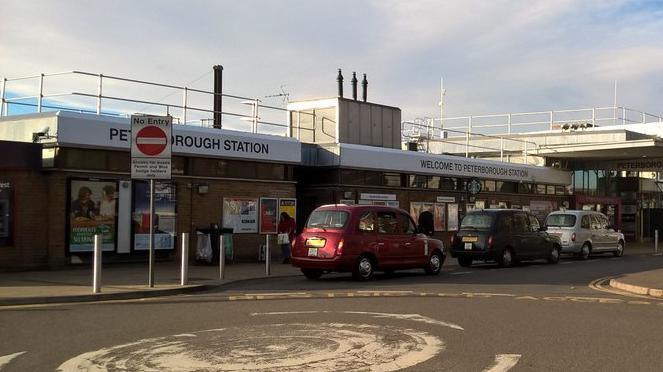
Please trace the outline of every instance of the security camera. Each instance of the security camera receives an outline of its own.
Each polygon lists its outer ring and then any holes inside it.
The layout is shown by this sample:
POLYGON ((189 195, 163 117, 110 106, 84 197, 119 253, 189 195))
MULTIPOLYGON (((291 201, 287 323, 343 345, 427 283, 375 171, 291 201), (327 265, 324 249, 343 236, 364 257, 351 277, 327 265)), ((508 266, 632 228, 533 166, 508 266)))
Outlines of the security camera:
POLYGON ((41 138, 48 138, 50 129, 50 127, 46 126, 39 130, 40 131, 34 132, 32 134, 32 141, 33 143, 37 143, 39 142, 41 138))

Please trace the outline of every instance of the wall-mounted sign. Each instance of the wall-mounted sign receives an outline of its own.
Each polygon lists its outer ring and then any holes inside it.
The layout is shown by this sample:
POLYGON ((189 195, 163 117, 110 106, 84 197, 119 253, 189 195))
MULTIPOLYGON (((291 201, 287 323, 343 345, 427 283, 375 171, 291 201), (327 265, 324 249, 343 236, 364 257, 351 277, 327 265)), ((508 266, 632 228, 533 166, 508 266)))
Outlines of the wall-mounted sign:
POLYGON ((117 204, 116 199, 117 181, 79 180, 70 180, 69 207, 69 252, 93 252, 94 236, 99 233, 102 237, 102 250, 112 252, 115 248, 117 204))
POLYGON ((455 197, 445 196, 439 196, 436 198, 437 202, 444 203, 454 203, 456 198, 455 197))
POLYGON ((277 225, 279 220, 278 211, 278 198, 260 198, 260 218, 259 225, 260 227, 259 232, 263 234, 272 234, 277 233, 277 225))
POLYGON ((360 199, 367 200, 374 200, 387 201, 385 200, 393 201, 397 200, 395 194, 385 194, 365 193, 360 193, 360 199))
POLYGON ((482 184, 481 183, 478 179, 474 178, 467 182, 466 189, 470 194, 475 195, 481 192, 482 188, 482 184))

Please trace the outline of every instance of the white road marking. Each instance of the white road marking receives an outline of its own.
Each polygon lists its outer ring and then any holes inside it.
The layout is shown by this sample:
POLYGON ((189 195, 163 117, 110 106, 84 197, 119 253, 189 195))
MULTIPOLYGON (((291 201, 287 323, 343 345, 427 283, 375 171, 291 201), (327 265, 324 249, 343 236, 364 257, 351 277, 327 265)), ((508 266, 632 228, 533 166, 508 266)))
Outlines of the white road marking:
POLYGON ((470 274, 474 272, 469 271, 462 271, 460 272, 454 272, 449 274, 452 275, 457 275, 470 274))
POLYGON ((301 295, 305 295, 308 293, 304 292, 283 292, 279 293, 271 292, 267 292, 263 293, 254 293, 240 294, 243 296, 276 296, 301 295))
POLYGON ((197 337, 191 337, 187 334, 144 339, 129 343, 109 347, 79 355, 63 363, 56 371, 103 371, 107 370, 138 371, 252 371, 277 371, 290 372, 306 370, 327 371, 366 369, 373 371, 394 371, 414 366, 436 356, 446 348, 442 340, 426 332, 407 328, 380 325, 329 323, 309 323, 282 324, 252 325, 194 332, 197 337))
POLYGON ((430 324, 443 326, 459 330, 465 330, 460 326, 455 324, 437 320, 417 314, 399 314, 375 312, 347 311, 328 311, 302 311, 280 312, 249 313, 252 316, 275 315, 311 314, 322 313, 330 313, 353 314, 366 315, 378 318, 391 318, 404 320, 408 320, 430 324))
POLYGON ((490 367, 483 370, 483 372, 505 372, 509 370, 515 366, 518 362, 522 355, 519 354, 499 354, 495 356, 495 363, 490 367))
POLYGON ((27 352, 25 351, 21 352, 19 352, 3 356, 0 356, 0 368, 4 367, 6 365, 14 359, 19 356, 27 352))

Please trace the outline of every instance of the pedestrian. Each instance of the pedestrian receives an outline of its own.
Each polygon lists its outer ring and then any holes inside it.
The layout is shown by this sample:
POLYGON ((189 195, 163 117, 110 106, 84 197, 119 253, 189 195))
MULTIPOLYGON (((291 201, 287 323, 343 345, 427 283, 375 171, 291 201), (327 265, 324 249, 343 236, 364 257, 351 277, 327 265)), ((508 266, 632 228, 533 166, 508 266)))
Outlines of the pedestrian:
POLYGON ((421 233, 423 233, 428 236, 432 236, 434 233, 434 217, 432 213, 427 210, 423 210, 419 216, 418 221, 419 228, 421 233))
POLYGON ((296 227, 294 219, 290 217, 288 213, 282 212, 280 215, 278 226, 278 242, 281 247, 282 257, 282 263, 285 264, 290 263, 290 245, 294 238, 295 232, 296 227))

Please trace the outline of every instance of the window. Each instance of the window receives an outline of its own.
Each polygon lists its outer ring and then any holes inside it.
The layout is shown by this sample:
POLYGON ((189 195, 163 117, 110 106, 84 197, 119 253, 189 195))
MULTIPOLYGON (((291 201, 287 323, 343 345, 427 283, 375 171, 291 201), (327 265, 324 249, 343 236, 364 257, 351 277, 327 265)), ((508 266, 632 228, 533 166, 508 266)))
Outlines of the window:
POLYGON ((383 176, 383 185, 386 186, 400 187, 402 186, 401 181, 401 175, 397 173, 384 173, 383 176))
POLYGON ((427 176, 415 175, 410 175, 409 178, 409 182, 408 186, 412 188, 425 188, 427 183, 427 176))
POLYGON ((540 227, 540 224, 537 218, 533 215, 528 215, 529 218, 530 228, 533 232, 539 231, 540 227))
POLYGON ((307 228, 340 229, 344 227, 347 221, 348 217, 348 212, 335 210, 317 210, 312 213, 307 223, 307 228))
POLYGON ((399 233, 397 216, 395 212, 377 212, 377 227, 378 233, 383 234, 397 234, 399 233))
POLYGON ((600 215, 594 214, 593 213, 590 217, 591 229, 600 229, 601 227, 601 222, 600 215))
POLYGON ((440 180, 440 183, 439 188, 443 190, 455 190, 456 188, 456 179, 454 178, 449 178, 445 177, 440 180))
POLYGON ((495 181, 491 180, 484 180, 483 183, 483 190, 481 191, 491 192, 495 192, 496 190, 496 185, 495 181))
POLYGON ((546 186, 544 185, 537 184, 536 187, 536 194, 546 194, 546 186))
POLYGON ((464 217, 461 223, 461 229, 465 228, 488 229, 492 226, 493 216, 487 213, 470 213, 464 217))
POLYGON ((399 213, 399 226, 402 234, 408 234, 410 235, 415 233, 416 232, 416 228, 410 217, 406 214, 402 213, 399 213))
POLYGON ((429 176, 427 182, 427 188, 432 189, 438 189, 440 184, 440 177, 438 176, 429 176))
POLYGON ((375 215, 371 212, 366 212, 361 217, 360 216, 358 229, 363 232, 374 232, 375 230, 375 215))
POLYGON ((518 233, 525 232, 529 231, 529 225, 527 215, 523 213, 517 213, 513 215, 513 232, 518 233))
POLYGON ((546 188, 546 193, 550 195, 554 195, 555 193, 555 186, 551 185, 547 185, 546 188))
POLYGON ((581 228, 588 229, 589 229, 591 225, 590 224, 590 219, 589 215, 583 215, 581 221, 581 228))
POLYGON ((499 232, 509 233, 511 232, 513 228, 513 224, 512 217, 510 214, 503 214, 500 218, 499 232))
POLYGON ((545 226, 558 227, 573 227, 576 222, 576 216, 569 214, 550 214, 546 219, 545 226))

